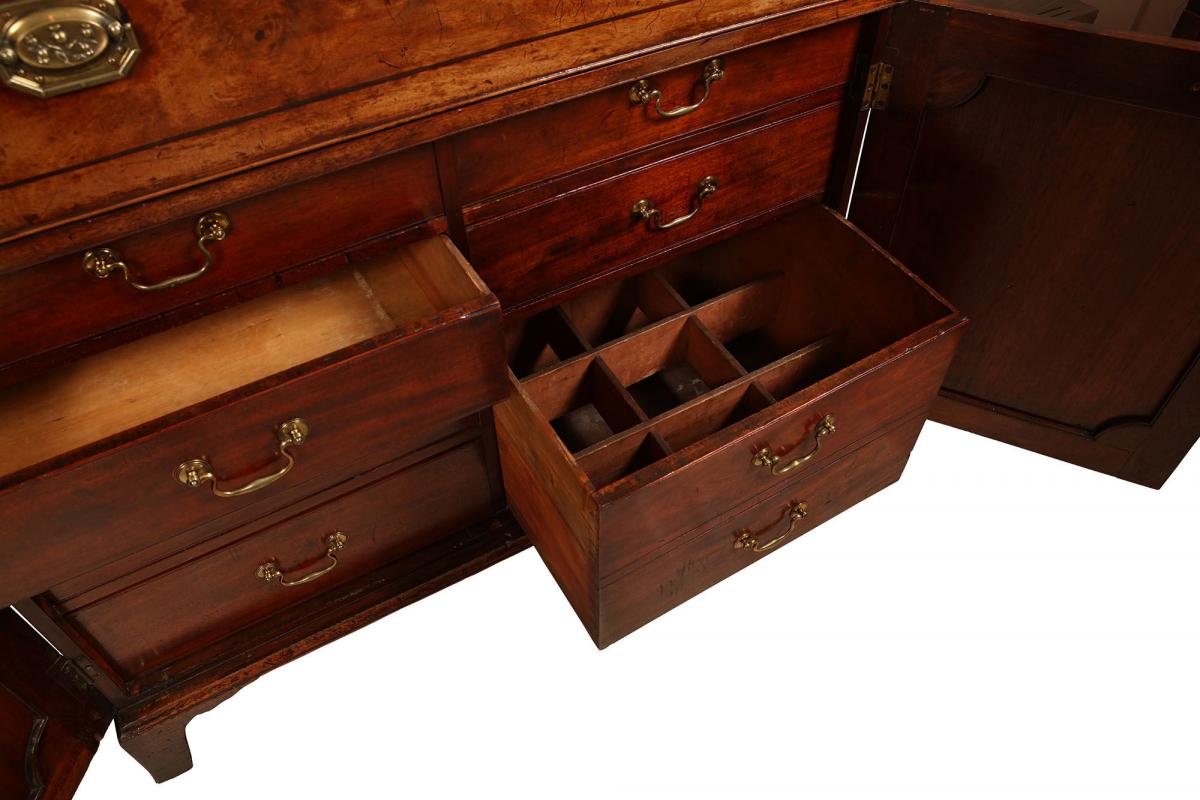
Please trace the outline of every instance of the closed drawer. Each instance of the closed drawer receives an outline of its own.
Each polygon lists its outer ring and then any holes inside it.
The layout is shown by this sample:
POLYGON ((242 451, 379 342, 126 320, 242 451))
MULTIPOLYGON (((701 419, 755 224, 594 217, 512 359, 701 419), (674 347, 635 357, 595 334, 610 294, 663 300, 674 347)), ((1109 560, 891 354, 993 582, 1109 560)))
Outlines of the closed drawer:
POLYGON ((702 530, 680 538, 677 543, 648 557, 644 564, 613 577, 600 586, 599 644, 604 647, 759 559, 800 538, 809 531, 899 479, 925 420, 919 417, 901 424, 851 452, 845 453, 775 495, 735 511, 702 530))
POLYGON ((290 267, 338 253, 358 243, 441 215, 440 195, 431 147, 420 147, 213 209, 226 215, 229 225, 224 239, 204 243, 212 258, 205 273, 180 285, 141 291, 133 283, 148 287, 197 272, 206 262, 196 230, 201 214, 13 273, 0 276, 0 368, 79 342, 113 332, 170 313, 173 323, 275 288, 270 277, 290 267), (103 278, 85 268, 85 253, 99 253, 102 246, 115 253, 106 260, 128 264, 128 279, 117 269, 103 278))
POLYGON ((729 226, 793 202, 821 194, 827 184, 842 104, 836 101, 816 108, 721 129, 725 137, 670 157, 575 186, 567 186, 536 203, 468 226, 472 262, 509 311, 550 294, 698 239, 714 237, 729 226), (633 211, 641 201, 658 212, 651 220, 633 211), (680 224, 670 225, 693 211, 695 216, 680 224))
POLYGON ((490 405, 505 392, 498 303, 447 239, 435 238, 415 243, 356 267, 277 292, 83 360, 0 392, 0 509, 7 522, 4 536, 7 556, 0 568, 0 604, 20 599, 193 528, 277 508, 423 444, 437 428, 490 405))
POLYGON ((661 98, 642 103, 632 84, 625 84, 467 132, 455 139, 458 185, 465 202, 470 203, 742 116, 816 91, 844 85, 850 78, 861 21, 854 20, 733 53, 714 53, 710 59, 644 78, 646 92, 660 92, 661 98), (710 82, 708 98, 704 98, 705 80, 713 78, 712 59, 719 59, 722 78, 710 82), (678 114, 680 107, 693 105, 704 99, 691 113, 678 114), (655 104, 660 106, 672 117, 659 114, 655 104))
POLYGON ((955 350, 965 319, 823 205, 809 207, 760 228, 737 236, 631 280, 597 289, 510 326, 506 340, 514 392, 496 411, 502 467, 510 504, 594 637, 600 642, 598 586, 611 576, 637 566, 678 537, 758 497, 783 492, 813 470, 863 445, 903 420, 926 415, 955 350))
POLYGON ((136 582, 121 581, 105 596, 104 588, 88 593, 87 603, 56 604, 58 613, 99 650, 102 662, 122 681, 129 681, 202 649, 217 640, 319 596, 329 596, 348 584, 489 515, 492 500, 482 440, 477 436, 468 441, 427 448, 416 463, 364 487, 265 528, 250 526, 145 570, 136 582))

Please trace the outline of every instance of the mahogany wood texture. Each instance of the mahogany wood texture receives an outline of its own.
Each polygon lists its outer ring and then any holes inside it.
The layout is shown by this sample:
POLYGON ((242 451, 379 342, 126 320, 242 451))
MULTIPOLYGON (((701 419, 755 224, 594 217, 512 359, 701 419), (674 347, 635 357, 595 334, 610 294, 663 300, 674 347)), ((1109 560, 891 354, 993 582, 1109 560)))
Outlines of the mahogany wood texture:
POLYGON ((13 241, 113 209, 127 212, 15 248, 13 260, 41 251, 40 261, 69 237, 80 247, 203 210, 265 180, 272 186, 321 162, 287 163, 289 157, 348 141, 350 152, 380 154, 706 57, 890 6, 895 0, 843 0, 835 4, 799 4, 792 0, 675 0, 671 2, 627 2, 570 9, 527 0, 496 7, 446 0, 399 8, 387 3, 297 7, 275 0, 246 11, 244 5, 222 0, 199 9, 134 5, 132 13, 147 49, 129 79, 49 102, 6 92, 0 98, 7 124, 0 148, 9 158, 0 188, 0 242, 13 241), (105 137, 75 123, 81 119, 105 120, 105 137), (224 178, 261 168, 269 170, 230 183, 224 178), (368 144, 351 141, 379 131, 389 134, 368 144), (133 205, 152 198, 160 203, 137 209, 133 205), (180 86, 203 85, 203 91, 178 91, 180 86))
POLYGON ((70 626, 96 645, 104 663, 127 683, 292 605, 332 590, 489 516, 493 508, 483 444, 477 438, 432 446, 419 454, 420 461, 398 472, 270 527, 250 526, 151 566, 140 575, 124 579, 57 607, 70 626), (260 564, 275 560, 286 579, 294 580, 330 565, 323 542, 334 532, 343 532, 348 539, 333 572, 302 586, 284 587, 277 581, 265 582, 255 574, 260 564))
POLYGON ((827 184, 841 106, 837 102, 774 120, 759 129, 746 122, 728 129, 728 138, 594 182, 573 175, 554 187, 554 195, 524 209, 467 226, 472 262, 509 311, 536 301, 553 292, 623 267, 794 201, 821 195, 827 184), (664 223, 690 212, 701 179, 715 176, 719 189, 705 200, 697 217, 671 230, 655 230, 631 212, 636 201, 648 199, 659 209, 664 223))
MULTIPOLYGON (((64 450, 38 465, 9 464, 0 499, 10 524, 3 541, 13 557, 3 564, 0 602, 13 602, 231 512, 256 506, 265 514, 280 488, 305 486, 310 493, 422 444, 432 429, 490 405, 504 393, 498 303, 448 243, 435 239, 406 248, 360 268, 356 276, 384 332, 360 339, 335 337, 339 349, 308 354, 312 361, 207 397, 205 375, 186 375, 200 395, 175 393, 170 370, 174 357, 186 373, 186 347, 179 354, 170 348, 152 365, 163 377, 161 388, 139 408, 146 421, 124 416, 124 406, 105 404, 108 371, 100 371, 97 385, 73 383, 74 369, 13 388, 2 405, 20 439, 21 420, 40 418, 42 408, 82 403, 76 423, 60 427, 64 450), (311 423, 311 439, 294 449, 297 464, 292 474, 262 492, 235 498, 214 498, 206 486, 188 490, 173 479, 175 465, 192 458, 206 457, 228 487, 279 467, 275 426, 298 415, 311 423), (77 439, 83 426, 94 426, 95 442, 77 439), (101 404, 95 413, 85 413, 96 400, 101 404)), ((221 370, 246 353, 268 360, 274 340, 257 342, 253 330, 232 342, 233 352, 221 370)), ((327 283, 274 293, 260 302, 286 305, 292 293, 324 293, 327 283)), ((159 335, 173 343, 188 334, 186 326, 159 335)), ((155 342, 144 340, 130 345, 139 357, 155 342)), ((287 318, 293 324, 312 327, 313 320, 287 318)), ((124 354, 120 348, 101 355, 109 360, 124 354)), ((321 324, 337 326, 343 321, 335 315, 321 324)), ((23 438, 32 446, 39 431, 23 438)), ((247 303, 226 313, 243 313, 247 303)), ((137 386, 136 370, 128 381, 137 386)))
POLYGON ((885 52, 897 67, 890 105, 873 116, 851 218, 970 315, 974 323, 946 380, 935 419, 1146 485, 1160 487, 1200 434, 1200 261, 1200 230, 1195 223, 1200 201, 1200 47, 918 3, 895 12, 885 52))
POLYGON ((819 525, 898 480, 924 423, 923 413, 881 433, 875 439, 850 452, 842 454, 770 496, 727 513, 710 526, 684 536, 635 565, 602 581, 599 590, 601 611, 597 643, 603 648, 782 546, 791 544, 819 525), (798 522, 792 534, 765 553, 733 547, 740 534, 745 530, 763 544, 788 531, 790 505, 804 502, 808 515, 798 522))
POLYGON ((73 795, 113 715, 112 707, 75 669, 69 661, 56 653, 11 609, 0 609, 0 726, 0 796, 17 800, 66 800, 73 795))
POLYGON ((720 57, 727 77, 713 85, 710 96, 699 109, 685 116, 664 119, 653 110, 653 103, 643 106, 630 101, 631 82, 472 130, 453 139, 461 202, 471 206, 486 198, 617 157, 823 90, 845 85, 850 78, 861 21, 856 19, 733 53, 715 50, 702 61, 644 77, 663 96, 662 105, 668 110, 700 100, 703 68, 713 58, 720 57))
MULTIPOLYGON (((0 317, 4 335, 0 342, 0 368, 10 382, 13 363, 40 356, 48 351, 69 346, 75 359, 84 351, 144 335, 151 319, 169 314, 169 327, 296 279, 279 274, 292 267, 340 253, 361 242, 435 220, 441 213, 438 179, 431 147, 421 147, 219 207, 233 223, 227 240, 209 245, 214 254, 214 265, 196 281, 168 290, 141 293, 127 285, 119 273, 102 280, 83 270, 83 250, 32 268, 0 275, 0 317), (84 342, 107 333, 105 341, 84 342)), ((132 265, 137 280, 150 284, 193 271, 204 262, 196 246, 196 215, 106 244, 132 265)), ((330 266, 343 264, 345 259, 330 259, 330 266)), ((312 269, 298 273, 311 278, 312 269)))
MULTIPOLYGON (((630 293, 644 303, 657 290, 660 313, 673 301, 681 310, 592 349, 585 337, 600 338, 579 308, 588 304, 587 294, 576 298, 559 319, 580 348, 533 359, 534 374, 514 383, 513 395, 497 407, 496 418, 507 492, 512 507, 598 645, 609 643, 601 628, 607 600, 597 592, 607 578, 641 563, 680 536, 760 496, 778 493, 845 453, 857 449, 893 424, 928 411, 965 321, 902 268, 823 207, 815 206, 707 249, 661 270, 664 284, 652 291, 654 276, 636 278, 630 293), (813 448, 816 426, 826 414, 836 414, 838 431, 824 439, 818 456, 784 477, 753 464, 756 451, 769 447, 787 461, 813 448)), ((607 291, 594 296, 603 307, 619 309, 607 291)), ((522 355, 520 334, 510 337, 512 354, 522 355)), ((624 309, 614 333, 634 318, 624 309)))

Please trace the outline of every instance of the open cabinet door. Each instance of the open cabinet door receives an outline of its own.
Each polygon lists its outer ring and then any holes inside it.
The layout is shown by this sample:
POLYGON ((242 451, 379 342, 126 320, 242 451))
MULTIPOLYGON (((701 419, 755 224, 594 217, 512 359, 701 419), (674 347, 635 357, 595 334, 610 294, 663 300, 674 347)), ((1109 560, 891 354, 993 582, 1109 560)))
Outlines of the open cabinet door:
POLYGON ((913 3, 898 8, 883 21, 872 60, 892 67, 873 71, 890 79, 863 102, 872 106, 849 217, 968 315, 973 321, 944 385, 933 419, 1148 486, 1161 487, 1200 433, 1200 45, 1128 34, 1103 33, 1084 25, 1058 24, 951 4, 913 3))
POLYGON ((0 609, 0 798, 16 800, 64 800, 73 796, 113 715, 110 705, 85 678, 77 673, 74 664, 54 651, 10 608, 0 609))

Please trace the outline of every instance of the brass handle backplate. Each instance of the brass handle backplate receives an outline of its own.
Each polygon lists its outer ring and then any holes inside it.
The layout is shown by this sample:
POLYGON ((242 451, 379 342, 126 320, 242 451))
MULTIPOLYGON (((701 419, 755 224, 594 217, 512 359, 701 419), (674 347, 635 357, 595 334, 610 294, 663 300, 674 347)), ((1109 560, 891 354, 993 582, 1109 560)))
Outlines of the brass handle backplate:
POLYGON ((736 534, 733 546, 735 550, 747 550, 757 553, 767 552, 780 544, 794 532, 799 522, 808 515, 808 507, 806 502, 791 502, 788 507, 786 513, 789 523, 787 529, 782 533, 769 541, 761 542, 748 530, 741 530, 736 534))
POLYGON ((819 423, 814 435, 814 445, 811 451, 805 455, 785 464, 777 454, 769 447, 765 447, 755 453, 752 462, 754 466, 770 468, 773 475, 784 475, 813 459, 821 449, 822 439, 826 436, 836 432, 835 416, 827 414, 819 423))
POLYGON ((0 82, 16 90, 39 97, 48 98, 116 80, 128 74, 141 51, 138 41, 124 9, 116 0, 89 0, 85 3, 66 0, 16 0, 0 4, 0 82))
POLYGON ((212 467, 206 459, 193 459, 182 463, 175 469, 175 478, 182 485, 195 488, 206 482, 210 483, 212 494, 217 497, 228 498, 238 497, 253 493, 265 488, 287 475, 295 465, 295 458, 288 448, 303 444, 309 437, 310 431, 308 423, 300 418, 295 418, 278 426, 276 432, 279 443, 278 454, 287 463, 271 474, 252 480, 239 488, 226 490, 218 488, 216 476, 212 467))
POLYGON ((690 212, 667 223, 661 222, 661 213, 651 200, 645 199, 639 200, 633 207, 633 215, 647 222, 650 230, 668 230, 683 224, 695 217, 701 211, 704 199, 714 194, 718 187, 717 179, 713 176, 707 176, 700 181, 692 200, 692 208, 690 212))
POLYGON ((635 105, 646 105, 652 102, 655 111, 660 117, 668 119, 682 117, 699 109, 710 97, 712 85, 726 77, 721 59, 714 59, 703 66, 702 79, 704 89, 702 97, 695 103, 664 111, 662 104, 662 92, 654 88, 648 80, 639 80, 630 88, 629 95, 631 103, 635 105))
POLYGON ((225 240, 231 228, 231 221, 226 214, 218 211, 204 214, 196 222, 197 245, 204 258, 202 266, 191 272, 153 284, 142 283, 135 279, 130 267, 115 250, 105 247, 86 252, 83 258, 83 269, 97 278, 107 278, 114 272, 121 272, 126 282, 136 290, 148 292, 170 289, 193 281, 205 274, 213 264, 214 257, 207 247, 208 243, 225 240))
POLYGON ((278 581, 282 587, 297 587, 311 582, 333 571, 339 564, 336 553, 343 549, 348 542, 348 536, 338 530, 326 537, 324 543, 326 548, 324 556, 330 563, 326 566, 296 579, 290 580, 285 577, 278 562, 273 560, 262 563, 257 568, 255 573, 258 578, 266 582, 278 581))

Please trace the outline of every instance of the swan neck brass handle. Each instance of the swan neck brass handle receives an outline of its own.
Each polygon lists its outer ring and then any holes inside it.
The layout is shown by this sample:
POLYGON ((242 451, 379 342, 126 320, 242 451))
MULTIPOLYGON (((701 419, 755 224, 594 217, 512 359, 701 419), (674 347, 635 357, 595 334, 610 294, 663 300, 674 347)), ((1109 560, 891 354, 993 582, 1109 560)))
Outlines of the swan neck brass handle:
POLYGON ((648 80, 639 80, 630 88, 629 95, 631 103, 635 105, 647 105, 653 102, 653 108, 660 118, 671 119, 685 116, 699 109, 710 97, 712 85, 725 77, 722 59, 714 59, 705 65, 702 72, 703 96, 693 104, 666 110, 662 107, 662 92, 654 88, 648 80))
POLYGON ((231 222, 228 216, 221 212, 211 212, 200 217, 196 224, 197 245, 204 259, 203 264, 194 271, 152 284, 143 283, 136 279, 129 264, 125 262, 117 251, 104 247, 86 252, 83 258, 83 267, 86 272, 98 278, 107 278, 115 272, 121 272, 128 285, 139 291, 150 292, 166 290, 192 282, 206 273, 214 263, 214 256, 207 247, 208 243, 225 240, 231 228, 231 222))
POLYGON ((310 431, 308 423, 300 418, 295 418, 279 425, 276 431, 279 443, 277 455, 285 459, 285 464, 276 471, 268 475, 257 478, 236 489, 220 489, 217 485, 217 478, 211 465, 204 459, 193 459, 180 464, 175 471, 176 480, 183 485, 194 489, 204 483, 209 482, 213 496, 224 498, 232 498, 244 496, 261 490, 281 479, 291 471, 296 463, 290 448, 304 443, 309 437, 310 431))
POLYGON ((279 563, 273 560, 262 563, 257 568, 255 573, 258 578, 268 583, 278 580, 279 585, 288 588, 301 586, 316 580, 333 571, 339 563, 336 553, 343 549, 348 542, 348 536, 340 531, 336 531, 325 538, 324 543, 326 548, 324 556, 330 563, 326 566, 296 579, 290 580, 285 577, 279 563))
POLYGON ((753 466, 769 468, 774 475, 784 475, 810 461, 819 453, 824 437, 836 432, 836 421, 834 415, 826 415, 817 426, 814 436, 814 445, 811 451, 805 455, 785 464, 777 454, 769 447, 763 448, 756 453, 753 458, 753 466))
POLYGON ((761 542, 748 530, 742 530, 737 533, 733 546, 735 550, 746 550, 756 553, 767 552, 780 544, 794 532, 800 521, 808 515, 808 507, 806 502, 791 502, 785 512, 789 523, 785 531, 769 541, 761 542))
POLYGON ((669 222, 662 223, 660 210, 648 199, 639 200, 633 207, 633 215, 637 218, 646 221, 651 230, 665 231, 674 228, 687 222, 699 214, 702 209, 704 199, 716 193, 718 186, 717 179, 713 176, 707 176, 699 182, 692 200, 692 207, 690 212, 669 222))

